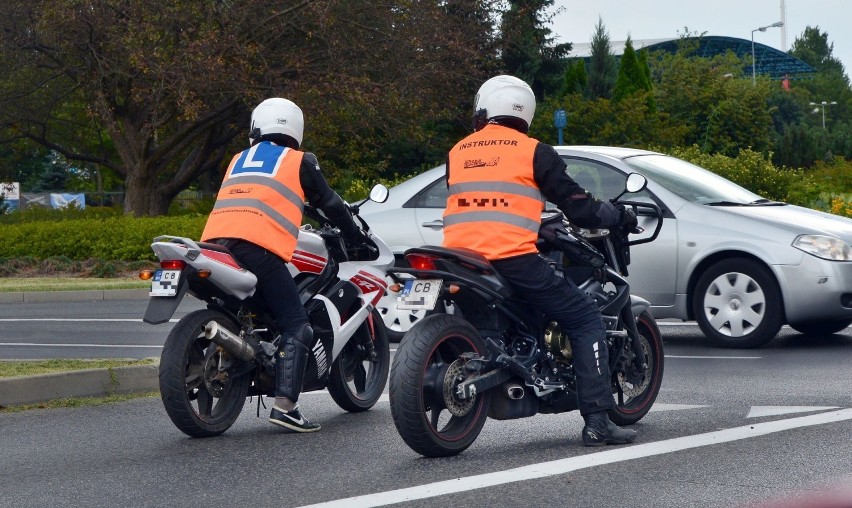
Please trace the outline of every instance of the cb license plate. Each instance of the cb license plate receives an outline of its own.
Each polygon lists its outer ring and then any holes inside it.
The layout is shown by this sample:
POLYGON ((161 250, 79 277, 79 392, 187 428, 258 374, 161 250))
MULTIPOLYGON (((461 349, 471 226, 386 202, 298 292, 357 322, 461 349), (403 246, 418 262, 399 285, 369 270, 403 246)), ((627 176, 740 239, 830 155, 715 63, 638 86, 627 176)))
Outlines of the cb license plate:
POLYGON ((436 304, 443 282, 441 279, 411 279, 406 281, 401 295, 398 297, 397 308, 404 310, 416 310, 420 309, 433 310, 436 304))
POLYGON ((178 284, 181 274, 181 270, 163 270, 161 269, 156 271, 152 280, 152 287, 149 295, 153 297, 156 296, 163 296, 167 297, 176 295, 178 284))

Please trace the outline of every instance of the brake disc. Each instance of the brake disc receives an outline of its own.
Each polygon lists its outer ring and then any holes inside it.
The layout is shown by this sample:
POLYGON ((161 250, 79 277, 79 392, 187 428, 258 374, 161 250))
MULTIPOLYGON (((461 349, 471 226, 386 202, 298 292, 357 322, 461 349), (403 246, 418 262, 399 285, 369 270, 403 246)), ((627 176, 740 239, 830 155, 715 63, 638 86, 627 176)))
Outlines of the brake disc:
POLYGON ((461 359, 456 359, 449 367, 444 377, 443 390, 443 396, 445 405, 448 411, 453 415, 459 417, 467 415, 475 405, 477 396, 473 395, 468 399, 458 399, 455 395, 457 386, 466 379, 464 368, 464 361, 461 359))
MULTIPOLYGON (((653 366, 648 362, 648 369, 645 373, 639 372, 617 372, 617 379, 623 394, 629 397, 638 397, 648 388, 651 378, 650 372, 653 366)), ((647 358, 650 346, 645 338, 640 336, 640 343, 643 353, 647 358)), ((635 367, 631 361, 629 369, 632 371, 635 370, 635 367)))

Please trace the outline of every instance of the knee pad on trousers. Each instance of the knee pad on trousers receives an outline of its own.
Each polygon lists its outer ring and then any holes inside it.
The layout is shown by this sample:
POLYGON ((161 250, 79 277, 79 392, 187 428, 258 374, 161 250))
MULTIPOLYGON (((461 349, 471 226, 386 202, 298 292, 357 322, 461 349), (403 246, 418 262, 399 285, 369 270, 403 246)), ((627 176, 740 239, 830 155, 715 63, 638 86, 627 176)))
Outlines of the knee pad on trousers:
POLYGON ((308 357, 310 344, 313 338, 313 331, 309 324, 304 324, 297 331, 295 335, 286 335, 283 339, 276 356, 275 373, 276 382, 275 397, 285 397, 296 403, 300 394, 308 357))

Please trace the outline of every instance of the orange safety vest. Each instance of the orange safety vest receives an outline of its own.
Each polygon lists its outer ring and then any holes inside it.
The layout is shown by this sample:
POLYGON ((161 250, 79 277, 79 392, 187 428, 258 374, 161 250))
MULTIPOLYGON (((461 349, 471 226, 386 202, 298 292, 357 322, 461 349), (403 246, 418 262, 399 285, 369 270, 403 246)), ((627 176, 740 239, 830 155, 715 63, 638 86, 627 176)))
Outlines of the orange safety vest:
POLYGON ((470 248, 491 260, 500 259, 537 252, 536 245, 545 199, 533 177, 533 158, 538 141, 510 128, 494 124, 490 124, 456 144, 449 153, 449 196, 444 214, 444 246, 470 248))
POLYGON ((231 162, 202 235, 202 241, 220 238, 234 238, 246 240, 267 249, 289 262, 295 249, 305 201, 305 196, 300 181, 299 174, 304 152, 279 146, 269 142, 261 142, 236 155, 231 162))

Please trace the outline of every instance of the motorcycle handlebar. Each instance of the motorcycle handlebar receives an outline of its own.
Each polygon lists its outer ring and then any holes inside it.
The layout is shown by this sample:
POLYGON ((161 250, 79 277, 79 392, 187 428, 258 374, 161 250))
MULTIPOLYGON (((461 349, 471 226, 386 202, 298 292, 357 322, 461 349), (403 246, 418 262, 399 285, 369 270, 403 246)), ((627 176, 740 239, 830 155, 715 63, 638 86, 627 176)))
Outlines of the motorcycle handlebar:
MULTIPOLYGON (((663 223, 663 214, 662 210, 656 203, 641 201, 620 200, 616 203, 626 206, 632 207, 638 216, 652 216, 658 219, 653 233, 647 238, 629 241, 628 245, 632 246, 652 242, 659 236, 663 223), (644 213, 640 212, 643 209, 648 211, 644 213)), ((639 234, 645 231, 644 228, 638 227, 631 231, 632 234, 639 234)))

